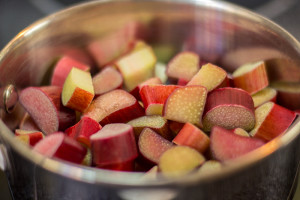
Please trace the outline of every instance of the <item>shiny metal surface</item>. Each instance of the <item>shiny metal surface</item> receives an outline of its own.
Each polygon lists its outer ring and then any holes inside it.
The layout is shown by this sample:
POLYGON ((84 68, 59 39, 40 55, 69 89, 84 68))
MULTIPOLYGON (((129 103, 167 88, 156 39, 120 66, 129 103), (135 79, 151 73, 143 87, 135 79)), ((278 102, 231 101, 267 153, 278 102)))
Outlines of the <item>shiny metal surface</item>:
MULTIPOLYGON (((147 26, 147 42, 153 45, 169 46, 175 53, 183 49, 195 51, 200 54, 202 59, 215 63, 231 71, 243 63, 261 60, 268 60, 270 70, 283 69, 284 73, 273 77, 274 79, 300 81, 300 44, 289 34, 275 24, 264 18, 248 11, 223 2, 177 0, 176 1, 103 1, 86 3, 60 12, 41 20, 24 30, 0 52, 0 88, 10 84, 15 85, 18 90, 30 85, 38 85, 45 84, 49 78, 49 72, 53 59, 74 49, 86 53, 85 48, 87 44, 114 31, 128 22, 137 21, 147 26)), ((225 163, 229 165, 221 172, 183 177, 179 179, 169 180, 161 179, 152 181, 141 179, 139 173, 121 173, 83 167, 42 157, 14 139, 11 130, 18 121, 17 117, 6 121, 7 114, 3 113, 0 122, 0 141, 6 146, 10 165, 6 172, 11 184, 15 199, 139 199, 144 198, 169 199, 286 199, 292 195, 291 189, 297 170, 300 157, 299 143, 300 139, 300 119, 296 120, 286 134, 233 163, 225 163)))

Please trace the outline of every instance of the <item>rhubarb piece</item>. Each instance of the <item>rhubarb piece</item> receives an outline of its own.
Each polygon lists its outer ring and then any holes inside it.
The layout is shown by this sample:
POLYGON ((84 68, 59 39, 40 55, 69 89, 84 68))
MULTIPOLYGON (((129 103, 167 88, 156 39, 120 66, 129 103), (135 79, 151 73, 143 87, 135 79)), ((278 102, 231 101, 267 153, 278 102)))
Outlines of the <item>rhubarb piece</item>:
POLYGON ((194 149, 186 146, 175 146, 164 152, 160 157, 158 166, 162 174, 163 175, 167 177, 176 177, 185 175, 189 173, 199 166, 203 163, 205 162, 205 157, 200 153, 194 149))
POLYGON ((254 137, 262 139, 266 141, 269 141, 280 135, 284 133, 292 123, 296 117, 296 113, 276 104, 272 102, 268 102, 258 107, 255 111, 256 123, 254 128, 249 134, 254 137))
POLYGON ((179 80, 178 78, 177 85, 182 86, 186 86, 187 85, 189 81, 183 80, 185 79, 180 78, 179 80))
MULTIPOLYGON (((265 103, 269 101, 276 102, 277 92, 275 89, 268 87, 265 88, 252 95, 253 100, 254 104, 255 109, 256 108, 265 103)), ((299 96, 300 98, 300 95, 299 96)))
POLYGON ((38 131, 27 130, 17 129, 15 131, 15 136, 22 141, 31 146, 33 146, 42 139, 43 139, 44 136, 42 132, 38 131))
POLYGON ((263 61, 259 61, 261 62, 249 63, 245 64, 240 67, 234 71, 232 75, 233 77, 234 86, 242 89, 250 93, 251 94, 253 94, 263 89, 269 85, 268 79, 265 64, 263 61))
POLYGON ((88 147, 90 147, 90 136, 94 134, 99 131, 102 127, 101 126, 98 122, 91 118, 87 117, 82 117, 78 123, 77 123, 73 126, 65 130, 65 133, 72 138, 85 145, 88 147))
POLYGON ((90 67, 84 63, 82 63, 79 61, 75 60, 75 59, 68 56, 63 56, 63 57, 59 59, 54 68, 54 69, 51 81, 51 85, 55 85, 58 86, 63 87, 65 80, 73 67, 80 69, 84 71, 89 71, 90 69, 90 67))
POLYGON ((90 138, 91 144, 91 148, 93 163, 98 167, 109 169, 122 170, 124 169, 122 166, 127 163, 127 164, 131 165, 132 161, 137 158, 138 154, 132 126, 126 124, 118 123, 113 124, 109 124, 104 126, 101 130, 94 134, 90 138))
POLYGON ((102 126, 111 123, 126 123, 131 120, 140 117, 144 115, 144 110, 133 96, 127 92, 123 90, 117 89, 104 94, 98 97, 94 100, 92 102, 88 109, 84 112, 83 116, 87 116, 93 119, 101 124, 102 126))
POLYGON ((193 52, 185 51, 179 53, 171 59, 167 66, 167 70, 166 72, 168 77, 176 78, 179 79, 181 78, 187 81, 191 80, 194 75, 196 74, 199 69, 199 64, 200 60, 199 56, 195 53, 193 52))
POLYGON ((300 83, 298 82, 284 82, 280 81, 282 82, 273 82, 271 85, 271 87, 275 89, 277 92, 277 103, 282 106, 292 110, 295 110, 300 109, 300 83))
POLYGON ((95 166, 98 168, 110 170, 119 171, 125 171, 129 172, 134 171, 134 159, 124 162, 120 162, 109 164, 99 164, 95 166))
POLYGON ((223 165, 219 162, 215 160, 210 160, 206 161, 203 165, 202 164, 198 171, 200 173, 213 173, 213 172, 221 170, 222 166, 223 165))
POLYGON ((190 123, 185 123, 185 124, 173 140, 172 142, 178 145, 188 146, 195 149, 201 153, 203 153, 208 149, 210 141, 208 136, 201 130, 192 124, 190 123))
POLYGON ((230 131, 218 126, 214 126, 211 132, 210 138, 211 143, 210 147, 214 158, 217 160, 221 161, 225 161, 237 158, 246 154, 264 145, 265 143, 263 140, 255 138, 246 137, 235 134, 230 131))
POLYGON ((123 83, 123 79, 121 74, 115 68, 111 67, 106 67, 92 78, 92 81, 95 95, 100 95, 110 91, 121 87, 123 83))
POLYGON ((61 87, 55 86, 46 86, 44 87, 29 87, 25 89, 20 92, 19 101, 32 118, 41 131, 46 135, 55 132, 59 130, 64 130, 69 127, 75 123, 75 112, 72 110, 65 107, 61 104, 61 91, 62 91, 61 87))
POLYGON ((157 115, 153 115, 151 116, 143 116, 132 120, 127 123, 128 124, 132 126, 134 130, 135 136, 138 140, 138 138, 143 129, 147 127, 152 129, 166 139, 168 139, 168 140, 172 138, 172 135, 168 127, 167 120, 162 117, 162 116, 157 115))
POLYGON ((169 120, 169 128, 173 134, 174 135, 176 136, 185 124, 186 123, 182 123, 174 121, 169 120))
POLYGON ((85 147, 84 147, 79 143, 73 139, 65 135, 65 134, 61 132, 57 132, 46 136, 43 140, 41 140, 34 146, 33 150, 46 156, 52 158, 57 158, 74 163, 78 164, 82 163, 87 151, 85 147))
POLYGON ((173 144, 169 141, 165 139, 157 133, 151 129, 149 128, 145 128, 141 133, 139 138, 138 141, 138 145, 139 151, 143 157, 147 159, 147 161, 149 161, 154 164, 158 164, 160 157, 162 154, 173 146, 173 144))
POLYGON ((103 67, 119 58, 123 55, 127 53, 133 48, 135 40, 140 37, 140 35, 143 30, 143 28, 141 24, 137 22, 131 22, 127 24, 126 24, 121 28, 118 30, 95 41, 91 42, 88 46, 88 50, 96 61, 99 68, 103 68, 103 67))
POLYGON ((149 45, 145 47, 141 48, 123 56, 115 63, 117 67, 121 73, 124 79, 124 83, 125 87, 128 91, 132 90, 141 83, 154 76, 154 69, 156 62, 156 58, 152 49, 149 45))
POLYGON ((235 128, 234 130, 233 128, 233 133, 234 133, 238 135, 246 137, 250 137, 249 133, 243 129, 241 128, 235 128))
POLYGON ((202 113, 203 113, 207 95, 207 91, 205 87, 201 86, 184 86, 176 89, 171 93, 167 99, 163 109, 163 115, 166 119, 184 123, 189 122, 198 126, 202 125, 201 118, 202 120, 202 113))
POLYGON ((152 77, 141 83, 130 92, 133 96, 139 100, 141 100, 140 94, 139 93, 142 87, 146 85, 160 85, 162 84, 161 80, 157 77, 152 77))
POLYGON ((169 96, 175 89, 180 87, 181 86, 171 85, 145 85, 140 91, 140 96, 143 102, 145 110, 146 115, 162 115, 162 113, 163 107, 165 102, 169 96))
POLYGON ((210 131, 213 126, 220 126, 227 129, 242 128, 247 131, 249 131, 253 128, 255 124, 254 105, 251 95, 247 92, 243 90, 238 88, 232 88, 228 87, 216 89, 209 94, 207 98, 207 101, 203 117, 203 131, 210 131))
POLYGON ((90 148, 87 148, 87 152, 81 164, 87 166, 92 166, 92 156, 90 148))
POLYGON ((22 119, 20 123, 19 128, 23 130, 39 130, 38 126, 36 124, 32 118, 28 113, 25 113, 25 114, 22 119))
POLYGON ((91 74, 88 72, 86 72, 76 68, 72 68, 72 69, 68 75, 63 86, 62 95, 61 95, 63 105, 70 108, 80 112, 82 112, 88 108, 90 104, 94 97, 94 89, 93 87, 91 74))
POLYGON ((145 180, 155 180, 157 177, 158 173, 159 169, 158 171, 158 166, 156 165, 154 166, 149 170, 146 172, 145 173, 141 178, 145 180))
POLYGON ((206 87, 208 92, 209 92, 217 88, 229 86, 229 82, 227 78, 227 72, 221 68, 217 66, 210 63, 206 63, 208 64, 203 65, 200 69, 192 78, 187 84, 188 85, 200 85, 206 87))
POLYGON ((166 74, 166 65, 162 63, 158 62, 157 62, 155 66, 154 73, 156 78, 157 76, 161 81, 164 85, 167 81, 168 77, 166 74))

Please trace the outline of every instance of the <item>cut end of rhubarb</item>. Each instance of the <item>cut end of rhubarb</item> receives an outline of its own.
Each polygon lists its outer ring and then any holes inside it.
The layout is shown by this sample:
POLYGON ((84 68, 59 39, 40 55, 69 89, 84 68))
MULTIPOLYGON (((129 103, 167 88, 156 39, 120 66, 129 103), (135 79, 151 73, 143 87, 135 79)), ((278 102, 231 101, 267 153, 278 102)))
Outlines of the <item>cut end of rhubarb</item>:
POLYGON ((220 126, 227 129, 242 128, 249 131, 250 130, 254 127, 255 123, 255 116, 253 112, 253 111, 246 109, 243 107, 239 105, 222 105, 217 107, 216 107, 204 115, 203 120, 203 130, 207 131, 211 130, 213 126, 220 126))
POLYGON ((205 113, 203 117, 203 130, 210 131, 213 126, 219 126, 223 127, 227 129, 242 128, 248 131, 252 129, 255 125, 254 104, 252 98, 249 93, 239 88, 234 88, 226 87, 224 88, 216 89, 208 95, 207 101, 205 109, 205 113))
POLYGON ((107 67, 105 68, 93 77, 92 81, 95 94, 96 95, 100 95, 110 91, 118 88, 122 86, 123 80, 122 75, 113 67, 107 67))
POLYGON ((179 79, 181 78, 185 80, 191 80, 194 75, 196 74, 199 69, 199 64, 200 60, 199 56, 195 53, 186 51, 187 52, 182 52, 178 54, 168 63, 167 70, 167 75, 170 77, 179 79))
POLYGON ((52 133, 57 131, 59 127, 59 119, 58 114, 56 108, 54 104, 49 97, 40 88, 34 87, 29 87, 20 92, 19 100, 21 104, 29 114, 37 125, 42 131, 43 133, 48 134, 52 133))
POLYGON ((203 113, 207 95, 207 91, 205 87, 199 86, 187 86, 175 89, 170 95, 166 101, 164 108, 163 115, 166 119, 184 123, 189 122, 193 124, 199 125, 201 124, 202 114, 203 113))
POLYGON ((227 72, 221 68, 217 66, 210 63, 206 63, 208 64, 203 65, 196 75, 189 81, 187 85, 199 85, 203 86, 207 88, 208 92, 211 91, 219 86, 221 86, 227 77, 227 72))
POLYGON ((145 128, 141 133, 138 141, 138 145, 140 153, 148 160, 152 162, 157 164, 159 161, 160 156, 167 150, 171 148, 173 145, 171 142, 165 139, 157 133, 149 128, 145 128))
MULTIPOLYGON (((265 88, 254 94, 252 96, 254 104, 255 109, 256 108, 263 104, 264 103, 268 102, 269 101, 273 101, 273 103, 276 99, 277 91, 275 89, 268 87, 266 88, 265 88)), ((300 90, 299 91, 300 93, 300 90)))
POLYGON ((183 146, 176 146, 171 148, 163 153, 159 160, 159 168, 162 174, 167 177, 176 177, 185 175, 189 173, 199 166, 203 163, 205 162, 205 157, 197 151, 189 147, 183 146))

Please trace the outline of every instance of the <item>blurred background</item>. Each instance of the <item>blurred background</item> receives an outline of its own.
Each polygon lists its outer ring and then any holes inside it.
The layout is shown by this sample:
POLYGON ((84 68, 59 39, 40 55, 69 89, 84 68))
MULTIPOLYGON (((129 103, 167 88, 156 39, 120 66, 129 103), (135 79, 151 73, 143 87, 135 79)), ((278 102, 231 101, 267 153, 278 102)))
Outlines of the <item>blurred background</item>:
MULTIPOLYGON (((69 6, 82 2, 86 1, 88 0, 0 0, 0 50, 20 31, 38 19, 69 6)), ((229 2, 237 4, 252 10, 266 17, 271 19, 283 27, 287 30, 299 40, 300 40, 300 27, 299 23, 300 15, 300 0, 253 0, 249 1, 241 0, 228 0, 229 2)))
MULTIPOLYGON (((62 9, 85 1, 83 0, 13 0, 0 0, 0 50, 15 36, 23 29, 35 21, 45 16, 62 9)), ((240 5, 264 16, 272 20, 284 28, 300 41, 300 0, 253 0, 249 1, 241 0, 228 0, 229 2, 240 5)), ((2 171, 0 171, 0 199, 2 200, 11 199, 8 185, 5 177, 2 171)), ((300 183, 298 186, 294 200, 300 200, 300 183)))

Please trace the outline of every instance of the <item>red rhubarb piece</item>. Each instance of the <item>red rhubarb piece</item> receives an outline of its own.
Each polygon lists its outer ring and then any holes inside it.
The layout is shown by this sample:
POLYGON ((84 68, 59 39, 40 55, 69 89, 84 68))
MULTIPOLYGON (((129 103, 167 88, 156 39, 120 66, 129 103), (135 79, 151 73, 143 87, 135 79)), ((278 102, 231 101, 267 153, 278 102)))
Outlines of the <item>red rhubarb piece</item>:
POLYGON ((104 94, 94 99, 88 109, 82 114, 91 118, 100 123, 102 126, 111 123, 126 123, 131 120, 140 117, 144 115, 144 110, 138 102, 132 95, 125 91, 120 89, 117 89, 104 94))
POLYGON ((46 156, 52 158, 57 158, 74 163, 81 164, 86 154, 87 150, 79 143, 73 139, 65 135, 65 134, 61 132, 57 132, 47 136, 42 140, 35 145, 33 149, 33 150, 46 156))
POLYGON ((116 164, 129 162, 134 160, 138 155, 137 148, 132 126, 125 124, 119 123, 114 124, 109 124, 104 126, 101 130, 94 134, 90 137, 91 143, 91 149, 92 153, 93 163, 99 167, 107 166, 111 165, 115 166, 116 164))
POLYGON ((227 129, 242 128, 247 131, 251 130, 255 126, 254 104, 251 95, 247 92, 243 90, 238 88, 233 88, 228 87, 224 88, 220 88, 213 91, 208 95, 205 110, 203 117, 203 131, 210 131, 213 126, 220 126, 227 129))
POLYGON ((262 139, 266 141, 269 141, 280 135, 284 133, 292 123, 296 117, 296 113, 272 102, 268 102, 258 107, 255 111, 256 123, 254 128, 249 134, 254 137, 262 139))
POLYGON ((237 158, 250 152, 265 144, 262 140, 255 138, 246 137, 235 134, 230 131, 218 126, 214 126, 212 130, 210 135, 211 143, 210 147, 214 158, 220 161, 225 161, 237 158))

